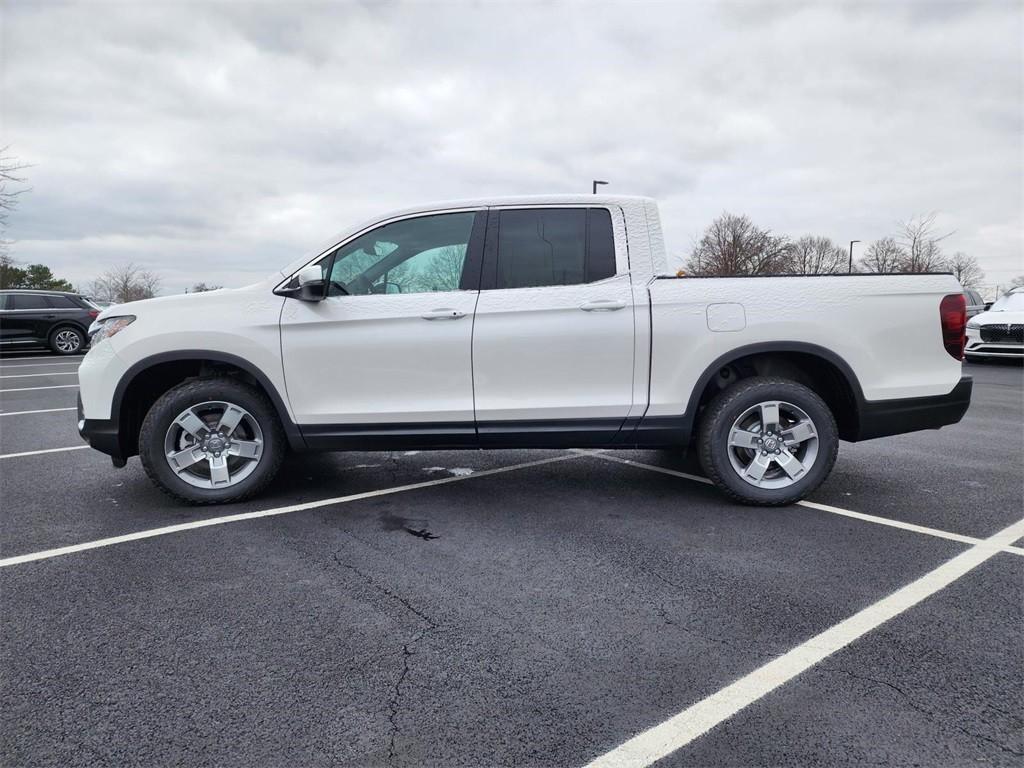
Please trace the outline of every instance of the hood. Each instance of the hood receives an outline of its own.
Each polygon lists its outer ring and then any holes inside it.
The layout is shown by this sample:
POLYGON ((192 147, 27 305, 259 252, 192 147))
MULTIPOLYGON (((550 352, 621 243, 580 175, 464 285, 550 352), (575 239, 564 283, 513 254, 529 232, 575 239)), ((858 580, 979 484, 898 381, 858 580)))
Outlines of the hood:
POLYGON ((282 278, 279 272, 262 281, 238 288, 227 289, 223 288, 211 291, 170 295, 112 305, 102 310, 97 319, 101 320, 122 315, 141 315, 153 309, 165 310, 179 307, 181 311, 190 311, 209 303, 215 303, 221 301, 225 295, 256 292, 269 293, 282 278))
POLYGON ((1010 310, 1008 311, 987 311, 979 314, 970 319, 969 323, 973 325, 983 325, 994 324, 999 325, 1024 323, 1024 310, 1010 310))

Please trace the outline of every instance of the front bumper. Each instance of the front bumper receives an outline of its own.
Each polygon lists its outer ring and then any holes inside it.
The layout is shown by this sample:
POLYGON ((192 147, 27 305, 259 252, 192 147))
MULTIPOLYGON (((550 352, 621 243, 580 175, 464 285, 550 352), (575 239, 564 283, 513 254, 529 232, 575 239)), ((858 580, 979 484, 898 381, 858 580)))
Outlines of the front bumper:
POLYGON ((973 384, 973 377, 964 375, 950 393, 936 396, 860 402, 858 432, 854 440, 858 441, 928 429, 936 429, 959 422, 969 408, 973 384))
POLYGON ((968 327, 966 333, 965 356, 977 358, 981 357, 1024 358, 1024 340, 1020 335, 1019 325, 1010 323, 1005 325, 1001 324, 989 324, 978 327, 968 327))
POLYGON ((969 357, 994 357, 1013 358, 1020 359, 1024 358, 1024 345, 986 342, 979 341, 971 345, 970 341, 965 349, 965 355, 969 357))
POLYGON ((111 419, 88 419, 84 418, 83 406, 80 394, 77 399, 78 430, 80 435, 88 442, 91 447, 110 456, 114 467, 124 467, 127 459, 121 446, 120 435, 117 422, 111 419))

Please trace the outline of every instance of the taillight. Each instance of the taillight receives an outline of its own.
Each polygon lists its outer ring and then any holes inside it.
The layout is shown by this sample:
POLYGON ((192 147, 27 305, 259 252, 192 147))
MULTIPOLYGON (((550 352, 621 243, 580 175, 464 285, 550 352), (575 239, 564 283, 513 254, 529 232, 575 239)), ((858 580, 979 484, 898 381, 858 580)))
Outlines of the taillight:
POLYGON ((97 318, 101 311, 93 309, 95 310, 89 310, 88 313, 89 316, 94 319, 97 318))
POLYGON ((940 317, 943 340, 946 351, 957 360, 963 360, 963 353, 966 340, 965 332, 966 326, 966 302, 964 294, 952 294, 944 297, 940 303, 940 317))

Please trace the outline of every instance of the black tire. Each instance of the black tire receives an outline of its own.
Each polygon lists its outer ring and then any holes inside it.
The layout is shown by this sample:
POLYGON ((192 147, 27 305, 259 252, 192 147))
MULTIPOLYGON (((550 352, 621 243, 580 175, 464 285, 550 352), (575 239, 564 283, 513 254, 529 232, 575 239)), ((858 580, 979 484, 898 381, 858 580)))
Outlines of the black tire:
POLYGON ((163 394, 151 407, 142 424, 139 436, 139 455, 146 473, 159 488, 175 499, 196 505, 209 505, 236 502, 257 495, 273 479, 280 467, 287 449, 285 436, 275 409, 262 392, 247 384, 228 377, 188 380, 163 394), (262 434, 262 452, 251 473, 235 484, 220 488, 202 488, 191 485, 176 474, 169 464, 165 450, 165 437, 173 422, 185 409, 211 401, 224 401, 241 407, 255 420, 262 434))
POLYGON ((698 439, 698 455, 702 469, 718 488, 731 498, 744 504, 766 506, 781 506, 796 502, 815 490, 829 475, 838 454, 838 432, 833 414, 821 398, 810 389, 792 380, 774 377, 753 377, 741 381, 720 393, 708 406, 702 416, 698 439), (803 410, 813 423, 817 438, 817 454, 809 469, 788 486, 779 488, 760 488, 747 482, 734 467, 730 457, 729 434, 736 420, 758 404, 770 401, 782 401, 803 410))
POLYGON ((85 334, 78 328, 65 325, 53 329, 48 338, 48 345, 53 352, 59 355, 66 355, 79 354, 84 348, 86 344, 85 334))

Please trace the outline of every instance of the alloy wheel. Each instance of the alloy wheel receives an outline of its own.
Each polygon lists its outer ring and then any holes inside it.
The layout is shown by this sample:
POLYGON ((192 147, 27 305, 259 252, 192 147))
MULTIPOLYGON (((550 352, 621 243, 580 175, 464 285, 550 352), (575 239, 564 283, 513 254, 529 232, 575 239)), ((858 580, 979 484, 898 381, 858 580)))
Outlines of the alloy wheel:
POLYGON ((773 400, 762 402, 745 410, 734 422, 728 433, 728 455, 733 470, 747 483, 758 488, 775 489, 791 486, 805 476, 814 464, 818 455, 818 430, 806 412, 791 403, 773 400))
POLYGON ((262 457, 264 444, 263 434, 257 421, 248 411, 235 404, 223 401, 208 401, 185 409, 172 422, 165 433, 164 450, 167 463, 177 476, 190 485, 207 489, 228 487, 240 483, 256 469, 262 457))
POLYGON ((54 338, 54 343, 58 350, 64 353, 72 353, 78 351, 81 345, 81 336, 76 332, 69 329, 65 329, 58 332, 54 338))

